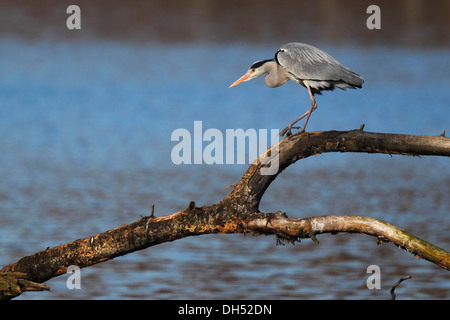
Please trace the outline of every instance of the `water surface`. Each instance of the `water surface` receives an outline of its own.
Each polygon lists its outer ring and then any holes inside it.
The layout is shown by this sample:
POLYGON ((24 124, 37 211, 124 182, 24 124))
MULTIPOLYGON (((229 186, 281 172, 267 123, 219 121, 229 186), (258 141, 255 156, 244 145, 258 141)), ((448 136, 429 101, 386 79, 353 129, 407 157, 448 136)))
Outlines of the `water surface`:
MULTIPOLYGON (((173 130, 184 127, 192 132, 194 120, 202 120, 204 129, 281 129, 310 105, 307 91, 291 82, 275 90, 265 86, 262 77, 228 90, 229 85, 257 59, 271 58, 276 48, 270 45, 126 43, 111 41, 33 41, 4 38, 0 42, 0 236, 2 240, 0 266, 47 248, 105 231, 148 215, 154 203, 157 216, 179 211, 193 200, 199 205, 213 204, 224 198, 230 190, 224 187, 239 180, 248 165, 173 165, 170 156, 174 143, 170 139, 173 130)), ((376 239, 361 235, 319 235, 319 246, 307 240, 295 245, 276 246, 276 238, 235 235, 211 235, 188 238, 160 245, 82 270, 82 289, 71 291, 66 288, 67 275, 48 280, 52 292, 23 294, 19 299, 111 299, 120 298, 169 299, 355 299, 390 298, 389 289, 402 277, 409 274, 413 277, 396 290, 399 299, 449 299, 450 281, 448 272, 426 261, 414 259, 412 255, 390 244, 376 245, 376 239), (366 268, 374 263, 382 269, 382 290, 368 290, 366 268)), ((450 165, 447 158, 352 154, 326 154, 299 161, 281 174, 265 194, 260 209, 267 212, 282 210, 292 217, 332 214, 364 215, 385 220, 443 248, 450 248, 448 233, 450 226, 450 165)), ((430 135, 439 135, 443 129, 449 130, 449 81, 445 71, 449 69, 448 50, 438 48, 426 50, 321 46, 337 59, 362 75, 366 81, 363 89, 328 93, 317 98, 319 106, 308 124, 309 131, 357 129, 363 122, 367 131, 430 135)))

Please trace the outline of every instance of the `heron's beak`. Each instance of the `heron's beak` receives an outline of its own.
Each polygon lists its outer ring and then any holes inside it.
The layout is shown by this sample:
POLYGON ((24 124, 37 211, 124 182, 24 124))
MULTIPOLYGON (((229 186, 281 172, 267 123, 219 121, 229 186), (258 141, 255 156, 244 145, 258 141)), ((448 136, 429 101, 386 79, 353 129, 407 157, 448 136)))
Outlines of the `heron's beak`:
POLYGON ((229 88, 233 87, 239 84, 240 83, 251 79, 252 71, 249 71, 245 74, 231 85, 229 88))

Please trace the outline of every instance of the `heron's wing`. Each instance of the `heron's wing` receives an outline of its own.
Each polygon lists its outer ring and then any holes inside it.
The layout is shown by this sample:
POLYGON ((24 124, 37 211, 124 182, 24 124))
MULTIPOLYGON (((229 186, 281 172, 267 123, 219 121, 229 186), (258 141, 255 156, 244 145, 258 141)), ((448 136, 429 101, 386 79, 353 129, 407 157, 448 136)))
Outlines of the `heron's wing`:
POLYGON ((354 85, 360 86, 364 81, 360 76, 351 70, 345 67, 332 57, 326 53, 319 49, 309 45, 300 43, 290 43, 281 47, 276 54, 275 57, 278 63, 286 69, 290 73, 297 78, 303 80, 330 81, 342 81, 354 85))

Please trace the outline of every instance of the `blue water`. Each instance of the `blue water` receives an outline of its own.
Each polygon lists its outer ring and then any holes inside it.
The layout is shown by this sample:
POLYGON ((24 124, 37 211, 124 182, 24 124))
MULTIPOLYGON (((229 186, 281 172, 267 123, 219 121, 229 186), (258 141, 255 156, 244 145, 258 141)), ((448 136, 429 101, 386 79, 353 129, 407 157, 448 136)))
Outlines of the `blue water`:
MULTIPOLYGON (((199 205, 216 203, 228 195, 227 185, 237 182, 248 165, 173 165, 170 155, 175 143, 170 138, 175 129, 184 128, 192 132, 194 121, 202 120, 204 129, 281 129, 309 107, 307 90, 292 82, 276 89, 267 88, 262 77, 230 89, 229 85, 242 75, 254 61, 272 57, 276 48, 253 45, 169 44, 149 43, 141 45, 116 42, 40 42, 0 39, 0 233, 1 245, 0 265, 5 265, 31 253, 132 222, 149 213, 152 203, 156 206, 156 215, 168 214, 185 208, 192 199, 199 205)), ((44 293, 26 293, 19 299, 103 299, 126 298, 166 299, 351 299, 389 298, 390 287, 402 276, 410 273, 413 277, 396 290, 399 299, 441 299, 450 297, 450 277, 447 272, 428 262, 419 260, 390 244, 377 246, 375 239, 360 235, 319 236, 320 246, 306 240, 296 245, 276 246, 275 238, 235 235, 213 235, 184 239, 160 245, 82 270, 82 290, 66 289, 66 275, 47 281, 53 291, 44 293), (382 290, 367 290, 366 267, 377 263, 382 269, 382 290)), ((281 210, 293 217, 332 214, 366 215, 386 220, 446 249, 450 248, 448 233, 450 226, 450 166, 448 158, 349 154, 326 154, 300 161, 281 174, 264 196, 260 209, 267 212, 281 210)), ((448 60, 448 50, 415 50, 382 48, 337 48, 320 46, 366 79, 363 89, 327 92, 317 97, 318 107, 308 123, 308 131, 357 129, 363 122, 367 131, 429 135, 439 135, 443 129, 450 130, 448 60)))

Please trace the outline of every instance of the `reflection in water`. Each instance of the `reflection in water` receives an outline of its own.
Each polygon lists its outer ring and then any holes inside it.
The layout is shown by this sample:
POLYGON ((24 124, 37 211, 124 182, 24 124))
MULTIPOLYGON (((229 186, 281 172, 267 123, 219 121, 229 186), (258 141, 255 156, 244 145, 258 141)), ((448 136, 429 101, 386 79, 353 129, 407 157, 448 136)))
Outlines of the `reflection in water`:
MULTIPOLYGON (((323 94, 309 130, 345 130, 357 128, 364 122, 368 131, 437 135, 448 126, 448 52, 442 49, 420 50, 355 47, 345 49, 331 45, 340 42, 390 43, 396 34, 403 44, 448 46, 448 21, 419 1, 409 1, 407 6, 381 4, 383 17, 382 32, 369 34, 366 28, 355 28, 353 24, 365 23, 364 1, 348 2, 342 8, 331 1, 301 2, 233 2, 194 1, 195 8, 180 2, 174 7, 163 1, 140 2, 125 8, 120 2, 109 2, 107 15, 98 2, 78 2, 83 11, 83 33, 76 35, 58 27, 60 8, 49 1, 46 7, 5 0, 1 12, 0 45, 0 236, 2 240, 0 265, 5 265, 27 254, 107 230, 149 214, 151 205, 155 203, 157 216, 178 211, 194 199, 198 205, 217 203, 229 193, 226 186, 236 182, 246 169, 245 165, 206 165, 174 166, 170 159, 171 133, 178 128, 193 129, 194 120, 203 120, 204 129, 250 128, 261 129, 282 128, 307 106, 308 93, 294 84, 272 90, 256 80, 230 92, 227 87, 253 61, 271 56, 281 42, 278 38, 312 39, 317 36, 326 44, 323 48, 346 65, 361 72, 366 81, 363 90, 323 94), (401 11, 402 23, 397 32, 389 31, 397 11, 401 11), (144 39, 170 43, 145 42, 138 45, 124 40, 144 39), (248 40, 258 42, 244 46, 236 43, 248 40), (82 41, 66 41, 80 36, 82 41), (340 20, 341 13, 351 18, 340 20), (425 37, 427 30, 434 36, 425 37)), ((23 294, 20 299, 46 298, 255 299, 320 299, 389 298, 389 288, 408 273, 414 277, 396 291, 398 298, 449 298, 450 280, 447 272, 389 244, 376 246, 376 240, 365 235, 319 235, 319 246, 307 240, 295 245, 277 246, 274 238, 237 235, 212 235, 190 238, 160 245, 82 270, 82 291, 67 290, 64 275, 49 281, 52 292, 23 294), (382 271, 382 290, 368 290, 365 285, 367 265, 378 264, 382 271)), ((449 248, 450 174, 448 159, 356 154, 328 154, 301 160, 282 173, 265 194, 261 207, 262 212, 282 210, 292 217, 328 214, 367 215, 390 222, 444 248, 449 248)))

